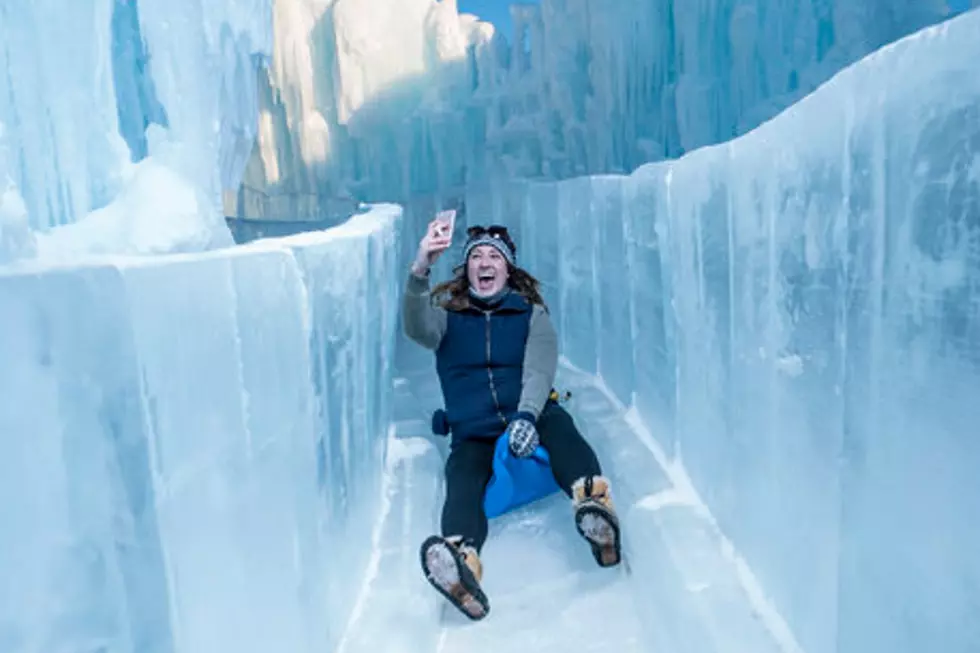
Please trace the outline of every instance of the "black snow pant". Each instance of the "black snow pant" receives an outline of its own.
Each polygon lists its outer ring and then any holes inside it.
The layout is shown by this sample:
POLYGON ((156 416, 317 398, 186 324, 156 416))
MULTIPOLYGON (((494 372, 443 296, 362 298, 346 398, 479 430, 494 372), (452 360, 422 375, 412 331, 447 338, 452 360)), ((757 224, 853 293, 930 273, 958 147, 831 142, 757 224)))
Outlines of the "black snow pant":
MULTIPOLYGON (((483 505, 485 489, 492 475, 492 463, 496 441, 483 439, 468 439, 453 443, 446 465, 446 496, 443 508, 441 524, 443 536, 460 535, 480 552, 487 538, 488 522, 483 505)), ((595 453, 576 427, 570 414, 557 404, 549 400, 536 424, 542 446, 548 451, 553 473, 559 487, 571 498, 571 484, 584 476, 601 475, 601 468, 595 453)))

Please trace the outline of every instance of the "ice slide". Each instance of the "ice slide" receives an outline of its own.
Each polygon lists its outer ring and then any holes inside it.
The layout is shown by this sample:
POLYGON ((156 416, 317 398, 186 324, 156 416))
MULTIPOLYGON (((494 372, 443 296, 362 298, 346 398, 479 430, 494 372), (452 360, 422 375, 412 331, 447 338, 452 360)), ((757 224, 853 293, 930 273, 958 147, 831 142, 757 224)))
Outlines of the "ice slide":
POLYGON ((0 570, 0 651, 198 652, 561 649, 843 653, 977 650, 978 569, 976 395, 979 386, 980 75, 980 14, 974 12, 900 42, 840 74, 818 92, 744 138, 633 174, 518 187, 523 261, 547 282, 567 359, 560 379, 615 481, 630 569, 597 570, 574 535, 566 505, 559 497, 496 521, 486 557, 492 616, 473 626, 444 613, 416 570, 415 547, 436 522, 441 444, 424 436, 433 401, 431 372, 407 349, 394 369, 397 322, 392 303, 363 297, 395 298, 406 265, 398 258, 424 218, 383 205, 335 230, 202 254, 95 261, 79 266, 7 268, 0 273, 0 570))
POLYGON ((388 459, 384 516, 376 536, 377 549, 340 651, 491 651, 523 649, 550 653, 574 649, 584 651, 798 651, 761 595, 747 595, 737 562, 684 478, 668 465, 658 444, 601 382, 564 361, 559 374, 559 385, 573 394, 568 406, 596 448, 614 483, 626 530, 627 562, 616 569, 599 569, 572 525, 570 502, 560 493, 491 521, 490 537, 484 552, 484 588, 491 600, 491 616, 474 625, 435 595, 418 573, 418 545, 437 523, 442 490, 439 479, 444 459, 444 445, 427 436, 429 411, 439 406, 439 386, 430 366, 409 352, 400 362, 410 373, 396 381, 395 432, 388 459), (672 641, 674 631, 683 641, 672 641))

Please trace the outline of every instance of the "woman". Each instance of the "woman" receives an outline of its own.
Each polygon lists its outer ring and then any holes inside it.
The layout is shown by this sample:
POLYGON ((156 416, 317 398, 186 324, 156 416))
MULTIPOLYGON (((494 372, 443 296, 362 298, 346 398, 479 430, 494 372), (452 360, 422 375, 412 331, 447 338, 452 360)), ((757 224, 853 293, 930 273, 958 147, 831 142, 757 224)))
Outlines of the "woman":
POLYGON ((430 267, 452 242, 445 214, 440 214, 429 225, 408 278, 403 307, 405 333, 416 342, 434 352, 452 438, 445 470, 446 494, 441 523, 442 536, 430 536, 421 547, 421 563, 429 582, 468 617, 481 620, 489 611, 488 601, 480 586, 482 566, 479 558, 489 527, 483 504, 484 491, 491 477, 496 439, 507 436, 511 452, 518 457, 529 456, 540 443, 548 452, 556 482, 573 501, 576 528, 589 543, 598 563, 606 567, 620 561, 619 524, 612 505, 609 483, 603 476, 595 453, 576 428, 570 414, 549 398, 557 367, 557 336, 539 292, 539 281, 517 266, 515 245, 504 227, 470 227, 461 262, 451 280, 429 290, 430 267))

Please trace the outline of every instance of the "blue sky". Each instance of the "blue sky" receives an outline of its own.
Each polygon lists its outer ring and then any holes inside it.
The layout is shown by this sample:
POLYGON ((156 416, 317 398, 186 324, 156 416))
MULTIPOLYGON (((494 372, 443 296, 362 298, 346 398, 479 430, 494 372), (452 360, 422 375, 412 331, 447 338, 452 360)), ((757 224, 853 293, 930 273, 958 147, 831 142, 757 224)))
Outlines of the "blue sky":
MULTIPOLYGON (((509 14, 510 0, 458 0, 458 8, 461 13, 470 13, 475 14, 483 20, 491 22, 511 41, 512 27, 509 14)), ((537 4, 538 0, 522 0, 523 3, 532 3, 537 4)))

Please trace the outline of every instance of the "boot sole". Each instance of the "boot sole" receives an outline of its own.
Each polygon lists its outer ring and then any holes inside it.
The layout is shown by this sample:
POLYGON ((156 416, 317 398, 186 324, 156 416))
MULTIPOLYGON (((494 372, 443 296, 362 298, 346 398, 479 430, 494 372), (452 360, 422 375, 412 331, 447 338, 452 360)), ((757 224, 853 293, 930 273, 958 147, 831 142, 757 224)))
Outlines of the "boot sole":
POLYGON ((431 585, 462 613, 470 619, 476 621, 483 619, 489 612, 489 602, 478 582, 460 554, 442 538, 433 535, 423 543, 420 552, 421 562, 425 576, 431 585))
POLYGON ((578 508, 575 515, 576 528, 581 536, 588 541, 592 549, 593 555, 600 567, 610 567, 619 564, 621 560, 620 532, 618 522, 605 508, 593 503, 587 503, 578 508))

